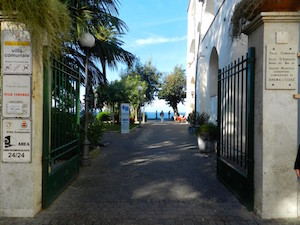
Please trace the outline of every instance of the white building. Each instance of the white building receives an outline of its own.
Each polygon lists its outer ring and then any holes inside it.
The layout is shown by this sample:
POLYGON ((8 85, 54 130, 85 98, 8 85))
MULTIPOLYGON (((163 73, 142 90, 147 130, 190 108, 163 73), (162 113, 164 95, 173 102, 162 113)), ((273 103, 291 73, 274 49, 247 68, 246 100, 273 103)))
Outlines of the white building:
POLYGON ((199 112, 209 112, 216 115, 216 109, 217 83, 217 77, 218 69, 224 67, 241 55, 247 53, 247 39, 244 35, 240 40, 233 42, 228 32, 230 19, 235 5, 239 0, 224 1, 222 0, 207 1, 203 0, 190 0, 188 10, 188 37, 187 70, 187 114, 195 109, 195 98, 198 99, 196 106, 196 110, 199 112), (197 88, 195 93, 195 84, 197 88))
MULTIPOLYGON (((194 110, 198 112, 208 112, 214 120, 218 118, 220 136, 218 150, 218 177, 245 205, 263 218, 288 218, 300 216, 298 208, 300 201, 297 179, 293 167, 299 143, 299 106, 297 94, 299 87, 298 79, 299 71, 299 36, 300 12, 262 12, 246 27, 245 32, 239 39, 233 39, 230 34, 230 22, 235 6, 243 0, 190 0, 188 8, 187 89, 186 110, 187 114, 194 110), (283 61, 287 66, 281 66, 283 61), (287 60, 286 55, 291 55, 287 60)), ((294 1, 295 7, 300 10, 300 2, 294 1)))

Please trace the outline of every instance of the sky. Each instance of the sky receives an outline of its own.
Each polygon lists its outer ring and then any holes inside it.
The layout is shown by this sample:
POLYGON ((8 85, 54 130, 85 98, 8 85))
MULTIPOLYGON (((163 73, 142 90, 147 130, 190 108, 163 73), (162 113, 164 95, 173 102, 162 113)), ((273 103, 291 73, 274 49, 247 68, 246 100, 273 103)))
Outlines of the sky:
MULTIPOLYGON (((143 65, 151 59, 153 65, 161 72, 165 74, 171 73, 176 65, 180 65, 184 68, 186 68, 187 41, 187 14, 188 0, 120 0, 119 11, 119 18, 125 22, 129 29, 129 31, 121 38, 124 43, 123 48, 138 57, 143 65)), ((163 100, 157 100, 151 105, 146 107, 146 112, 152 112, 164 110, 166 112, 172 110, 163 100)), ((107 76, 108 81, 112 81, 120 78, 119 75, 122 69, 126 69, 126 65, 119 65, 118 70, 112 71, 108 71, 107 76)), ((181 104, 178 107, 180 112, 185 112, 185 106, 181 104)))

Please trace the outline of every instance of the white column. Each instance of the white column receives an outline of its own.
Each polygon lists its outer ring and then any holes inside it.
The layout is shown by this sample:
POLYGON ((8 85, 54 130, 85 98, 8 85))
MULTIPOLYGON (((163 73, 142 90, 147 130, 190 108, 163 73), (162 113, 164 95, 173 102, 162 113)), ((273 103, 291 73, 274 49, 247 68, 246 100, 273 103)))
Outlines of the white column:
POLYGON ((263 13, 254 20, 248 27, 246 32, 249 36, 249 47, 255 47, 256 54, 255 69, 255 134, 254 138, 255 142, 254 147, 254 187, 255 191, 254 202, 255 211, 263 218, 282 218, 297 217, 297 179, 293 167, 297 152, 298 112, 298 100, 294 99, 293 95, 298 93, 298 65, 297 52, 299 52, 299 30, 300 14, 292 12, 290 13, 270 13, 263 13))
MULTIPOLYGON (((42 198, 42 159, 43 127, 43 66, 42 47, 41 45, 39 51, 32 50, 32 71, 31 114, 31 133, 32 137, 31 146, 31 158, 30 162, 3 162, 2 158, 3 154, 2 144, 1 142, 0 167, 0 216, 9 217, 32 217, 41 210, 42 198)), ((12 29, 11 25, 8 27, 6 22, 1 22, 1 30, 5 29, 12 29)), ((32 49, 37 49, 33 47, 32 49)), ((18 76, 16 75, 16 80, 18 76)))

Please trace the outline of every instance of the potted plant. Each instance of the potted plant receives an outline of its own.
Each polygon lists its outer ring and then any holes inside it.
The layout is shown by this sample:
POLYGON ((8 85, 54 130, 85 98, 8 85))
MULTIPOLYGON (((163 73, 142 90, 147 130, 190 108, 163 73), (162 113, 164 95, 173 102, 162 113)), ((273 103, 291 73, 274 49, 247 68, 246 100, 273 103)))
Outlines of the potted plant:
POLYGON ((198 127, 200 128, 196 129, 195 134, 197 138, 198 147, 200 152, 205 153, 211 153, 216 151, 216 147, 218 136, 218 129, 216 125, 210 122, 208 122, 198 127))
POLYGON ((241 0, 240 2, 236 4, 231 21, 231 34, 233 38, 235 38, 239 37, 242 32, 242 30, 244 27, 248 22, 253 20, 259 13, 264 12, 278 12, 283 11, 281 12, 292 11, 299 11, 300 9, 300 1, 298 0, 241 0))
POLYGON ((210 153, 215 151, 216 141, 217 141, 218 133, 217 126, 209 121, 210 121, 210 116, 209 114, 204 112, 200 113, 193 111, 194 112, 190 113, 187 120, 190 124, 189 131, 190 133, 195 135, 197 139, 198 147, 200 152, 205 153, 210 153))
POLYGON ((204 113, 195 112, 195 109, 194 111, 190 113, 187 119, 190 125, 189 130, 190 133, 194 133, 196 128, 198 128, 202 125, 206 123, 208 123, 209 119, 210 119, 210 115, 208 113, 202 112, 204 113))

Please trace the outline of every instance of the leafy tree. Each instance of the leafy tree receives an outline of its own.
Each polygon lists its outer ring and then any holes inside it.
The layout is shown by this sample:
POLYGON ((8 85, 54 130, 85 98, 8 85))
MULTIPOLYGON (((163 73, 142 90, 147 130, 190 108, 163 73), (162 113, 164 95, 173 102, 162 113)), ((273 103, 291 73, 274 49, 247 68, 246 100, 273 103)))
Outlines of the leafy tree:
POLYGON ((98 98, 98 105, 101 106, 108 105, 111 109, 111 118, 114 122, 114 114, 119 112, 119 107, 122 102, 128 102, 128 96, 126 90, 125 84, 122 80, 120 81, 116 80, 108 84, 98 86, 96 92, 97 90, 98 98))
POLYGON ((182 67, 177 65, 176 67, 175 65, 174 71, 164 78, 164 79, 161 85, 161 89, 158 94, 159 99, 164 99, 169 105, 169 106, 173 108, 175 114, 178 114, 178 109, 177 105, 181 102, 183 103, 184 102, 186 86, 186 80, 185 71, 182 67))
MULTIPOLYGON (((132 67, 128 67, 126 71, 121 74, 121 78, 128 77, 139 77, 140 82, 144 82, 146 86, 143 86, 143 96, 146 95, 145 99, 144 97, 144 102, 148 102, 149 104, 153 99, 154 101, 155 94, 157 93, 159 85, 159 80, 162 76, 160 72, 152 65, 152 63, 151 58, 149 61, 142 65, 138 58, 136 59, 133 66, 132 67)), ((137 87, 140 85, 136 85, 136 89, 137 91, 137 87)))
POLYGON ((129 77, 124 77, 120 80, 124 83, 125 88, 125 92, 128 98, 128 102, 130 102, 133 107, 137 109, 140 103, 139 101, 141 97, 141 101, 145 101, 144 96, 146 92, 146 89, 147 85, 145 81, 141 81, 141 78, 138 76, 127 76, 129 77), (138 87, 141 86, 142 88, 142 89, 139 93, 138 87))

